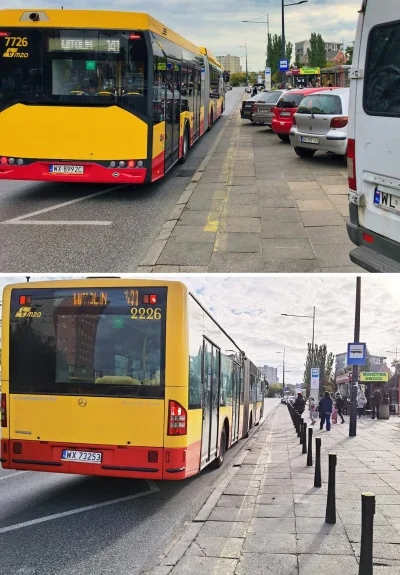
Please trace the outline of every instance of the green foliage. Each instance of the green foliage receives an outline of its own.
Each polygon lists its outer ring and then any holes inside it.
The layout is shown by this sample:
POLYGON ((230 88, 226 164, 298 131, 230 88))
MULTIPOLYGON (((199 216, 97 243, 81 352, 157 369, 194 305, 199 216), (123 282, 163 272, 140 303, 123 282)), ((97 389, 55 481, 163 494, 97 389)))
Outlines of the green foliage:
POLYGON ((307 51, 308 67, 325 67, 327 58, 326 57, 326 53, 325 44, 321 34, 312 33, 310 40, 310 47, 307 51))
POLYGON ((308 348, 305 365, 303 380, 308 394, 310 390, 311 376, 311 367, 317 367, 320 371, 320 396, 323 390, 330 390, 332 383, 333 368, 334 358, 333 354, 328 352, 326 344, 319 346, 315 343, 314 350, 314 358, 313 360, 312 345, 308 343, 308 348))
POLYGON ((246 75, 245 71, 240 73, 234 73, 230 75, 230 85, 234 87, 242 85, 246 83, 246 75))
POLYGON ((345 55, 347 60, 346 64, 350 65, 351 64, 352 64, 354 48, 354 42, 352 42, 352 45, 347 46, 346 50, 345 51, 345 55))
POLYGON ((366 357, 366 364, 362 366, 359 366, 359 371, 362 372, 370 372, 371 370, 371 363, 370 354, 367 348, 366 357))
POLYGON ((276 394, 282 395, 282 385, 280 384, 270 384, 267 390, 266 391, 266 397, 271 398, 275 397, 276 394))
MULTIPOLYGON (((267 55, 266 64, 269 67, 271 67, 272 75, 279 74, 279 61, 282 57, 282 35, 274 35, 268 34, 267 50, 266 55, 267 55)), ((293 52, 293 44, 290 42, 285 42, 285 51, 286 57, 290 62, 292 58, 293 52)))

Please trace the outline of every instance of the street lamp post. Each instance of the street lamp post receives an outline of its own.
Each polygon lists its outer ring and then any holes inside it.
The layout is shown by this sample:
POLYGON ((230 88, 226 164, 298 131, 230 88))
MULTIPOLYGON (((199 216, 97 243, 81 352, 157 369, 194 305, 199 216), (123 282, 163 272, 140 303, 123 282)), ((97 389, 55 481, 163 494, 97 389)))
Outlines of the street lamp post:
MULTIPOLYGON (((286 4, 285 5, 284 0, 282 0, 282 59, 286 59, 285 40, 285 19, 284 8, 286 7, 308 3, 308 0, 301 0, 297 2, 293 2, 290 4, 286 4)), ((283 72, 284 77, 283 78, 286 85, 286 83, 285 78, 286 80, 285 72, 283 72)))
MULTIPOLYGON (((352 372, 352 386, 351 399, 350 412, 349 435, 351 437, 355 437, 357 433, 357 400, 358 378, 358 365, 353 365, 352 372)), ((360 339, 360 321, 361 299, 361 277, 356 277, 356 291, 355 314, 354 342, 358 343, 360 339)))
POLYGON ((313 364, 314 362, 314 347, 315 327, 315 305, 313 308, 313 315, 306 315, 288 314, 284 313, 280 316, 291 317, 309 318, 313 319, 312 338, 312 355, 311 359, 313 364))
POLYGON ((283 383, 282 396, 284 396, 285 388, 285 347, 283 352, 277 352, 275 353, 282 354, 283 354, 283 383))
POLYGON ((269 26, 269 16, 267 13, 267 21, 248 21, 246 20, 241 22, 243 23, 262 24, 267 24, 267 52, 268 66, 270 66, 270 56, 268 52, 268 38, 270 33, 269 26))
POLYGON ((239 45, 239 47, 245 48, 246 68, 246 85, 248 85, 248 67, 247 50, 247 43, 244 44, 246 45, 239 45))

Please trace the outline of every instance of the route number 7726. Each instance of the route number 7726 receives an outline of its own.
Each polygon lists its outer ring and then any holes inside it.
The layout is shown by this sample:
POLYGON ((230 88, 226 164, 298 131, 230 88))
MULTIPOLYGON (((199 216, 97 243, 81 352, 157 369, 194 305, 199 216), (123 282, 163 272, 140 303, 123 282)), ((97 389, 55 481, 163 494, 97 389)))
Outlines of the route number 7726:
POLYGON ((11 37, 9 36, 5 38, 6 43, 6 47, 27 47, 28 45, 28 39, 25 37, 11 37))

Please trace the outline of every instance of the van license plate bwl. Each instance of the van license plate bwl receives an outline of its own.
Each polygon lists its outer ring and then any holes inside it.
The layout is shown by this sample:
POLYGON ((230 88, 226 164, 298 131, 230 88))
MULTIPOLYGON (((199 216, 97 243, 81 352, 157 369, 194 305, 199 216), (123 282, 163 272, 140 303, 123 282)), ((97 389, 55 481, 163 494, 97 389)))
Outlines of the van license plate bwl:
POLYGON ((392 211, 400 214, 400 197, 387 192, 384 192, 376 187, 374 194, 374 204, 378 207, 392 211))

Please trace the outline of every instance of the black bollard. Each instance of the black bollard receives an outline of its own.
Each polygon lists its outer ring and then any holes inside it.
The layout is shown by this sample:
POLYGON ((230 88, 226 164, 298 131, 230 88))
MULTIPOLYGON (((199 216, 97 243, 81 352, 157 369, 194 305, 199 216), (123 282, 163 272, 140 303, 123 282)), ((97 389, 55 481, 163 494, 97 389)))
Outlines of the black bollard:
POLYGON ((359 575, 373 575, 373 529, 375 509, 375 495, 372 493, 362 493, 362 518, 361 541, 360 554, 359 575))
POLYGON ((304 422, 302 417, 300 420, 300 432, 299 437, 300 439, 299 442, 301 446, 303 442, 304 431, 303 433, 303 428, 304 422))
POLYGON ((322 487, 321 474, 321 438, 316 438, 316 458, 315 465, 314 486, 315 488, 319 488, 322 487))
POLYGON ((307 462, 307 466, 312 466, 313 462, 312 459, 312 444, 313 434, 313 430, 310 426, 310 428, 308 428, 308 447, 307 462))
POLYGON ((336 454, 329 454, 329 468, 328 485, 328 489, 326 511, 326 515, 325 522, 329 524, 336 524, 336 504, 335 483, 335 479, 337 458, 336 454))
POLYGON ((302 452, 303 454, 307 454, 307 424, 305 421, 303 424, 303 443, 302 452))
POLYGON ((297 435, 299 438, 300 434, 300 423, 301 423, 300 419, 300 415, 296 412, 296 429, 297 435))

